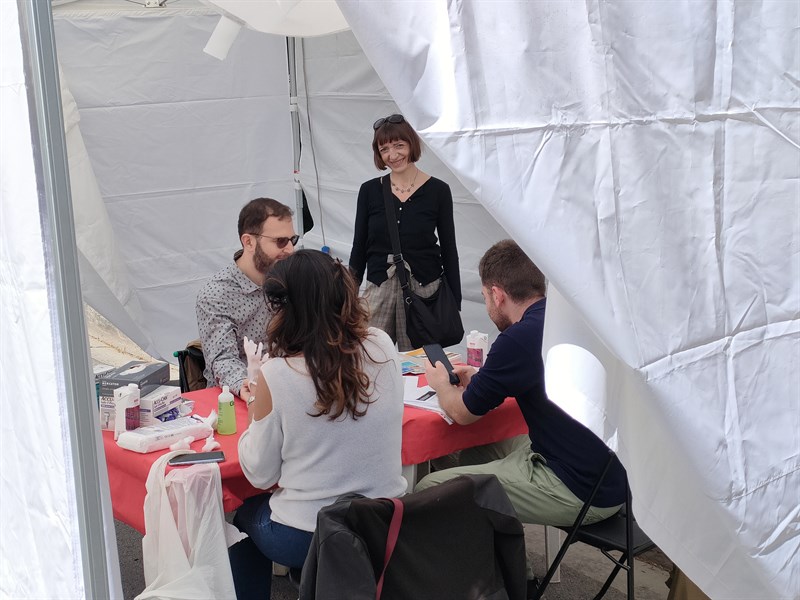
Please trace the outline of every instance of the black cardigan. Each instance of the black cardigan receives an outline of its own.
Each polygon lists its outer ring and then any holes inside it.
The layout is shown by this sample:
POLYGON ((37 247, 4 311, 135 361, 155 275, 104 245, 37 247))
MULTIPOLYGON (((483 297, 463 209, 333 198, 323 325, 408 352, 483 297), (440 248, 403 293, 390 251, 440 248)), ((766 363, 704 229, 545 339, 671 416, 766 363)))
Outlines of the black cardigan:
MULTIPOLYGON (((439 179, 431 177, 403 203, 393 195, 403 256, 416 280, 423 285, 434 281, 444 274, 459 306, 461 302, 460 276, 454 224, 452 195, 449 186, 439 179)), ((381 178, 376 178, 366 182, 361 186, 358 197, 352 249, 349 264, 359 283, 363 281, 365 269, 368 281, 380 286, 387 278, 387 256, 393 253, 389 234, 387 229, 381 178)))

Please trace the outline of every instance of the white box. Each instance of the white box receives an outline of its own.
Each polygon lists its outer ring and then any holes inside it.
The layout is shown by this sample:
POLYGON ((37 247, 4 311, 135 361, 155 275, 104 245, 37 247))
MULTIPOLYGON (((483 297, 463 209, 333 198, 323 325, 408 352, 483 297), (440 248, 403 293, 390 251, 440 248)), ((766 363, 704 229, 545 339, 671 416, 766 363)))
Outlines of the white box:
POLYGON ((177 406, 181 403, 181 395, 180 388, 176 386, 168 386, 162 385, 144 396, 140 400, 140 426, 144 427, 152 425, 157 421, 157 417, 177 406))

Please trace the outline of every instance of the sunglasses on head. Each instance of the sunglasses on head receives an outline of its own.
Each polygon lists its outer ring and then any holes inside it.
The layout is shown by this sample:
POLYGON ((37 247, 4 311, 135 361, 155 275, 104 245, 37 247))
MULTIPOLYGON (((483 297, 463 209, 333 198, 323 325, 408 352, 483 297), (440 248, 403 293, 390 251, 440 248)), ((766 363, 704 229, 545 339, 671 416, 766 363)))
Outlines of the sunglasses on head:
POLYGON ((377 130, 386 123, 398 124, 405 121, 403 115, 399 114, 392 114, 390 116, 376 120, 373 124, 373 130, 377 130))
POLYGON ((263 237, 271 240, 274 242, 278 249, 282 249, 286 247, 289 242, 291 242, 293 246, 296 246, 300 236, 296 234, 290 237, 274 237, 261 234, 251 234, 259 237, 263 237))

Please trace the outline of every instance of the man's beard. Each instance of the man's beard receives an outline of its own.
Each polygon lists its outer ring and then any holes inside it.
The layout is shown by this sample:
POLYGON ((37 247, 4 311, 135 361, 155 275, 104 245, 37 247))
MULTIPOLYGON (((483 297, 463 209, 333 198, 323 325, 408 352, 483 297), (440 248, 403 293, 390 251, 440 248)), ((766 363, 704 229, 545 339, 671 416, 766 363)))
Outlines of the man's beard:
POLYGON ((489 316, 492 321, 500 332, 502 332, 512 325, 512 322, 504 315, 499 311, 495 305, 492 305, 488 311, 489 316))
POLYGON ((498 315, 493 321, 497 327, 498 331, 502 332, 504 331, 513 324, 508 318, 503 315, 498 315))
POLYGON ((277 259, 269 257, 261 248, 257 243, 253 258, 254 265, 258 272, 265 275, 277 260, 277 259))

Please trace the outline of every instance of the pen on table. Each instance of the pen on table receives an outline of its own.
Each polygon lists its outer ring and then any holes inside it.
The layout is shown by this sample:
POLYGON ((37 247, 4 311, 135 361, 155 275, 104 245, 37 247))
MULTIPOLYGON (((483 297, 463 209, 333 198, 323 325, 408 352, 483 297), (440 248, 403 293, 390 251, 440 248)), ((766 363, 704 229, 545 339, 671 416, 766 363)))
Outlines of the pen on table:
POLYGON ((417 401, 424 401, 432 397, 437 393, 431 389, 423 394, 419 397, 414 400, 417 401))

